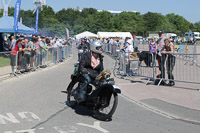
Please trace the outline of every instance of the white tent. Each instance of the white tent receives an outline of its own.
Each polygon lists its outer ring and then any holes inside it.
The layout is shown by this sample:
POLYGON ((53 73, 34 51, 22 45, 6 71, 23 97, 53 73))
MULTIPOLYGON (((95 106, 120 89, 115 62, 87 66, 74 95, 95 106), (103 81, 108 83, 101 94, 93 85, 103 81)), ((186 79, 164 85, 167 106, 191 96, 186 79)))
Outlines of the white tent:
POLYGON ((99 39, 100 37, 104 38, 117 37, 122 37, 124 40, 126 37, 130 37, 132 40, 133 38, 130 32, 98 32, 97 34, 99 39))
POLYGON ((86 38, 95 37, 97 38, 97 35, 88 31, 84 31, 86 32, 83 32, 79 34, 75 35, 75 38, 79 39, 81 38, 88 37, 86 38))

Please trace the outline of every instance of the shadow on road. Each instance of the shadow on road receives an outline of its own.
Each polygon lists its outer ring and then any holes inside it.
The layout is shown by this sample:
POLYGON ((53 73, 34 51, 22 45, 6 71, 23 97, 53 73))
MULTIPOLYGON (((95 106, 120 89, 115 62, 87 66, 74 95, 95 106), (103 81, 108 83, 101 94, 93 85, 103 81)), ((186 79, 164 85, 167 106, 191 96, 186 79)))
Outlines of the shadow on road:
MULTIPOLYGON (((75 112, 75 113, 79 115, 93 117, 95 120, 96 118, 94 116, 94 111, 85 107, 78 105, 77 105, 73 108, 72 108, 75 112)), ((111 119, 109 119, 104 122, 109 122, 113 120, 111 119)))
POLYGON ((55 117, 59 114, 63 112, 64 111, 70 107, 67 106, 62 109, 58 111, 52 115, 44 121, 43 121, 31 128, 32 129, 36 128, 44 124, 49 121, 55 117))

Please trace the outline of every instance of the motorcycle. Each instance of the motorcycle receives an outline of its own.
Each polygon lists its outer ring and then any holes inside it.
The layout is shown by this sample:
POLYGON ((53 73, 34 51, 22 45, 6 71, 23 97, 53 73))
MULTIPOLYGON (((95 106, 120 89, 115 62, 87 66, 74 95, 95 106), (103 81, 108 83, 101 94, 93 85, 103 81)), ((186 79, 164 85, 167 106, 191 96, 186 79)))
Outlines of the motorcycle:
POLYGON ((75 67, 74 72, 71 76, 71 81, 67 88, 67 90, 62 92, 67 93, 67 99, 66 104, 70 107, 74 108, 77 105, 83 106, 88 108, 88 109, 92 110, 93 114, 93 117, 99 120, 105 121, 110 119, 113 117, 112 116, 116 110, 118 103, 118 94, 122 93, 120 92, 122 91, 118 87, 114 85, 114 79, 110 77, 111 75, 111 73, 107 71, 105 71, 99 74, 93 82, 87 86, 86 97, 85 101, 80 103, 78 101, 79 88, 80 88, 84 77, 77 71, 78 65, 79 64, 75 64, 75 67))

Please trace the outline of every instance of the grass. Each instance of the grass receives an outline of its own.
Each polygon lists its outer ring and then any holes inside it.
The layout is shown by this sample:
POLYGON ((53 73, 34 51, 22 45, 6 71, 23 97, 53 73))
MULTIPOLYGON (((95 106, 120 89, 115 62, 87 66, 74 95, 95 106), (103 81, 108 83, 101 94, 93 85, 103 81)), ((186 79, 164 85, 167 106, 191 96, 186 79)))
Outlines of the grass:
POLYGON ((10 58, 0 57, 0 67, 9 66, 10 64, 10 58))
POLYGON ((197 41, 197 45, 200 45, 200 41, 197 41))

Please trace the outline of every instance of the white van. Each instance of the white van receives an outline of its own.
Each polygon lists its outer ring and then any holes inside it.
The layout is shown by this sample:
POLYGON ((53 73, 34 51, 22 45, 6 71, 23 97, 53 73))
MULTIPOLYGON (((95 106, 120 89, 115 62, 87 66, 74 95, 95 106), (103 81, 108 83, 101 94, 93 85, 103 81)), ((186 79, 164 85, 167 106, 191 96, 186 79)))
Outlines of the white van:
POLYGON ((199 32, 195 32, 189 31, 191 32, 185 32, 185 37, 187 40, 191 40, 192 42, 193 39, 200 40, 200 33, 199 32))

